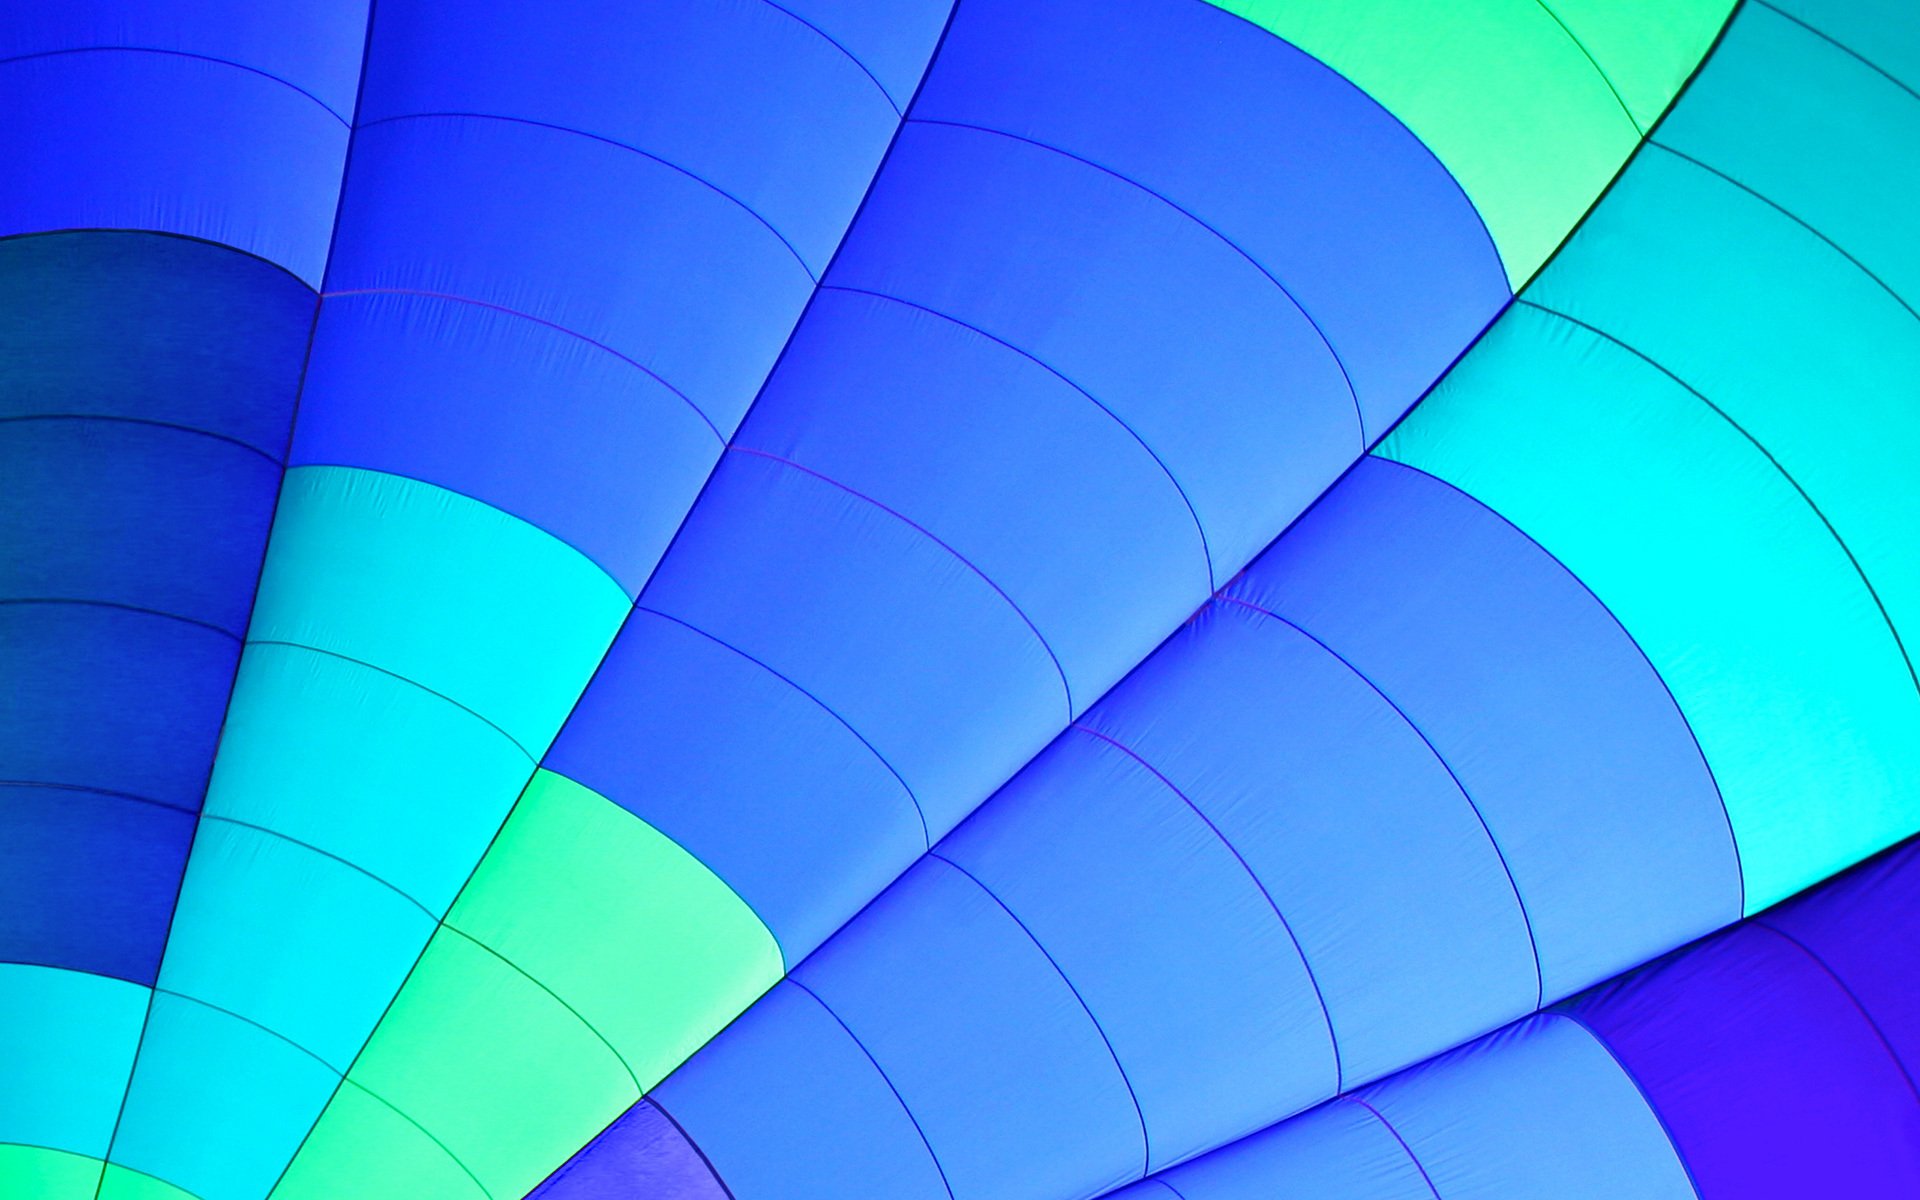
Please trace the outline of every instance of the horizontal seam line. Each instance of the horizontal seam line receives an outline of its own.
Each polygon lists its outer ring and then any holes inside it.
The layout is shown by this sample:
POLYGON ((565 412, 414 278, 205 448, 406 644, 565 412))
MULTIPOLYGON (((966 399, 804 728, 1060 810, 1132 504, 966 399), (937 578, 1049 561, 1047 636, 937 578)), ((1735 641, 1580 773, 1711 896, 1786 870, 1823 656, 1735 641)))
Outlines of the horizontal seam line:
POLYGON ((239 438, 187 424, 140 417, 111 414, 83 413, 28 413, 0 416, 0 424, 40 421, 55 421, 96 422, 138 425, 200 436, 237 447, 253 454, 278 467, 283 465, 280 459, 269 452, 239 438))
POLYGON ((1891 72, 1849 45, 1821 29, 1765 0, 1752 0, 1756 4, 1763 7, 1832 45, 1883 77, 1915 98, 1920 100, 1920 92, 1891 72))
POLYGON ((0 779, 0 787, 42 788, 54 790, 88 793, 107 798, 119 799, 167 810, 191 817, 198 817, 200 810, 141 794, 86 785, 51 781, 0 779))
POLYGON ((897 117, 903 115, 898 103, 869 67, 844 45, 818 26, 772 0, 762 0, 766 5, 782 13, 811 31, 827 42, 856 67, 870 80, 897 117))
POLYGON ((74 597, 9 597, 0 600, 0 605, 67 605, 102 608, 161 618, 207 630, 239 644, 244 640, 240 635, 211 622, 162 610, 120 602, 74 597))
POLYGON ((151 990, 158 994, 170 996, 202 1007, 221 1014, 255 1029, 295 1049, 321 1065, 335 1077, 341 1076, 341 1071, 316 1052, 287 1035, 255 1019, 233 1010, 188 993, 157 984, 151 990))
POLYGON ((334 862, 374 882, 412 905, 431 922, 439 924, 441 919, 425 904, 400 887, 360 864, 302 839, 270 827, 219 812, 203 811, 200 815, 201 822, 216 822, 240 827, 287 843, 334 862))
POLYGON ((424 1125, 391 1101, 350 1076, 342 1076, 342 1085, 352 1086, 390 1110, 411 1125, 432 1142, 450 1160, 465 1173, 482 1195, 494 1200, 492 1194, 460 1157, 424 1125))
POLYGON ((1920 1104, 1920 1086, 1874 1016, 1853 989, 1823 957, 1799 938, 1781 929, 1763 917, 1755 920, 1754 924, 1782 939, 1797 949, 1819 969, 1844 995, 1872 1031, 1881 1046, 1903 1077, 1917 1104, 1920 1104))
POLYGON ((0 65, 75 54, 108 52, 137 53, 182 58, 235 68, 279 84, 306 98, 333 117, 344 129, 351 130, 351 122, 313 93, 278 75, 233 60, 181 50, 129 45, 100 45, 57 49, 18 55, 0 60, 0 65))

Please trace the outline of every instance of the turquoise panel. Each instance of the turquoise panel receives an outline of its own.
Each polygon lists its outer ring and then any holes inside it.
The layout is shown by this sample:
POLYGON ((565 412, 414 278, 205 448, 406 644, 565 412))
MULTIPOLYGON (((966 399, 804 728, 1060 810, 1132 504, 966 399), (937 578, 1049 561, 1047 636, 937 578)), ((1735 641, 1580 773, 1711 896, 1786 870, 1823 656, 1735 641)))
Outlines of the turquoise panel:
POLYGON ((0 1062, 5 1068, 6 1086, 0 1089, 0 1142, 42 1146, 98 1157, 106 1152, 147 1008, 149 989, 117 979, 43 966, 0 963, 0 1062))
POLYGON ((1852 51, 1911 88, 1920 90, 1920 22, 1913 21, 1911 0, 1766 0, 1765 6, 1801 22, 1852 51))

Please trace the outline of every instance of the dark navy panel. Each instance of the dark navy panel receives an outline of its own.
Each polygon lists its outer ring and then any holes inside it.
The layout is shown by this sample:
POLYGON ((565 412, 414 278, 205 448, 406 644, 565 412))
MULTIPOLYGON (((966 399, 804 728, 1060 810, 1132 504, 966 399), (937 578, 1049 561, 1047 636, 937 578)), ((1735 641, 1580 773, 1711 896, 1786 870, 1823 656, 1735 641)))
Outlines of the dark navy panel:
POLYGON ((1416 724, 1449 764, 1499 840, 1526 904, 1540 953, 1547 1000, 1559 998, 1740 917, 1739 865, 1719 796, 1690 732, 1661 680, 1611 614, 1549 554, 1479 502, 1412 468, 1369 457, 1354 470, 1228 591, 1296 623, 1367 675, 1416 724))
POLYGON ((983 126, 1045 143, 1099 164, 1176 203, 1256 261, 1310 313, 1344 360, 1367 417, 1368 435, 1382 434, 1508 297, 1504 271, 1476 213, 1446 170, 1396 119, 1335 72, 1245 20, 1193 0, 1123 0, 1119 3, 1035 5, 1017 0, 969 0, 912 115, 916 119, 983 126))
MULTIPOLYGON (((820 33, 773 4, 710 0, 638 5, 586 0, 544 5, 536 12, 506 0, 452 7, 423 0, 381 3, 362 119, 365 125, 420 113, 482 113, 556 125, 615 142, 671 165, 763 219, 818 274, 836 245, 897 125, 897 111, 866 73, 820 33)), ((662 227, 653 236, 662 243, 685 239, 697 247, 698 234, 662 227)), ((923 62, 934 34, 927 32, 919 50, 923 62)))
POLYGON ((793 462, 924 527, 991 579, 1046 637, 1082 705, 1130 666, 1139 652, 1179 620, 1208 586, 1207 556, 1185 498, 1152 453, 1116 418, 1052 372, 988 337, 922 310, 881 297, 828 290, 811 307, 768 392, 735 439, 735 446, 793 462))
MULTIPOLYGON (((908 871, 851 925, 795 970, 793 979, 816 994, 872 1056, 918 1124, 958 1200, 1047 1200, 1063 1194, 1087 1195, 1139 1174, 1143 1153, 1140 1119, 1125 1081, 1100 1031, 1069 984, 1018 921, 975 881, 944 860, 926 859, 908 871)), ((820 1108, 837 1109, 841 1102, 828 1092, 813 1100, 820 1108)), ((833 1135, 843 1139, 856 1131, 850 1123, 833 1135)))
MULTIPOLYGON (((1109 1041, 1143 1113, 1154 1168, 1264 1125, 1323 1097, 1335 1081, 1334 1051, 1320 995, 1287 925, 1261 885, 1215 828, 1148 766, 1094 735, 1075 730, 1061 737, 935 851, 969 873, 1011 911, 1069 979, 1109 1041)), ((936 1041, 960 1039, 971 1014, 960 1012, 961 1030, 930 1025, 924 1035, 936 1041)), ((1045 1054, 1051 1047, 1021 1047, 1027 1054, 1045 1054)))
POLYGON ((1362 450, 1354 400, 1332 351, 1293 301, 1243 255, 1166 201, 1088 163, 1001 133, 918 123, 907 125, 825 284, 891 295, 965 323, 1015 346, 1086 391, 1150 447, 1185 490, 1213 546, 1214 577, 1225 578, 1303 508, 1362 450))
POLYGON ((773 670, 682 624, 643 608, 635 612, 546 758, 544 764, 622 805, 705 863, 755 910, 793 960, 826 939, 844 918, 890 882, 899 867, 927 844, 914 798, 889 765, 834 713, 773 670), (779 801, 746 808, 744 798, 778 796, 779 801))
MULTIPOLYGON (((1168 643, 1083 721, 1159 773, 1201 810, 1256 874, 1297 937, 1328 1009, 1340 1052, 1338 1080, 1319 1057, 1295 1065, 1293 1076, 1262 1085, 1293 1109, 1447 1047, 1532 1009, 1537 987, 1528 927, 1501 858, 1467 796, 1417 731, 1348 664, 1279 618, 1224 599, 1168 643)), ((1235 1072, 1230 1038, 1210 1050, 1226 1077, 1235 1072)), ((1209 1108, 1196 1101, 1194 1118, 1204 1120, 1209 1108)))
POLYGON ((729 1200, 727 1193, 693 1145, 655 1103, 643 1102, 636 1104, 532 1192, 527 1200, 624 1200, 635 1196, 650 1200, 729 1200))
POLYGON ((179 879, 195 824, 191 811, 81 789, 0 785, 0 961, 35 963, 113 976, 150 986, 157 973, 179 879))
MULTIPOLYGON (((850 723, 913 788, 935 836, 948 829, 1071 717, 1062 678, 1048 647, 1005 594, 922 528, 803 469, 755 454, 728 454, 644 594, 641 602, 725 642, 794 681, 850 723)), ((741 795, 727 804, 740 837, 757 837, 746 815, 791 800, 783 787, 772 795, 741 795)), ((835 868, 814 864, 824 876, 835 868)))
POLYGON ((690 1136, 735 1200, 841 1200, 850 1185, 889 1200, 951 1200, 952 1195, 899 1096, 866 1051, 813 995, 791 982, 781 982, 658 1088, 652 1098, 690 1136))
POLYGON ((889 0, 885 4, 866 0, 781 0, 777 7, 804 22, 840 47, 847 55, 872 75, 897 108, 904 108, 912 96, 953 6, 950 0, 889 0))

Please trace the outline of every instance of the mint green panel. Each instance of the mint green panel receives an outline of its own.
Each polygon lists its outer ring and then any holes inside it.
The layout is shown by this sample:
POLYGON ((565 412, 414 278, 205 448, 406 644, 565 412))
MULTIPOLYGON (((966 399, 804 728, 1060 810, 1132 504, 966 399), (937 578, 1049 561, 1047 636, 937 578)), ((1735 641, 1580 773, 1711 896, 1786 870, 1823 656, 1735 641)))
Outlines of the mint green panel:
POLYGON ((199 828, 158 985, 263 1025, 344 1073, 435 927, 435 918, 388 886, 340 861, 274 835, 209 817, 199 828))
POLYGON ((19 1143, 97 1157, 105 1156, 147 1009, 149 989, 121 980, 51 967, 9 963, 0 965, 0 1063, 6 1064, 7 1084, 0 1092, 0 1143, 19 1143))
POLYGON ((393 1108, 351 1082, 342 1088, 300 1155, 273 1194, 274 1200, 336 1200, 348 1194, 356 1200, 489 1200, 488 1195, 452 1156, 393 1108), (373 1164, 373 1171, 356 1176, 333 1173, 347 1163, 373 1164))
POLYGON ((556 732, 631 605, 613 579, 573 548, 516 517, 439 487, 384 473, 332 466, 302 466, 287 472, 248 640, 293 642, 364 662, 438 692, 498 726, 532 755, 541 754, 556 732))
POLYGON ((97 1200, 200 1200, 191 1194, 166 1182, 115 1164, 108 1164, 105 1170, 97 1200))
POLYGON ((1584 329, 1525 305, 1513 309, 1382 448, 1383 454, 1447 480, 1491 506, 1559 558, 1614 612, 1663 676, 1699 740, 1728 808, 1741 860, 1749 913, 1766 906, 1920 827, 1920 798, 1902 783, 1920 773, 1920 701, 1885 620, 1837 541, 1781 472, 1725 419, 1654 366, 1584 329))
POLYGON ((258 1200, 278 1176, 290 1152, 337 1083, 338 1075, 307 1053, 256 1026, 193 1001, 157 992, 146 1040, 141 1051, 111 1157, 111 1161, 169 1182, 205 1200, 258 1200))
POLYGON ((507 736, 460 707, 408 682, 314 650, 280 645, 253 645, 244 652, 237 689, 247 700, 227 717, 205 812, 266 828, 355 864, 441 916, 473 869, 534 764, 507 736))
POLYGON ((1622 3, 1618 0, 1540 0, 1596 62, 1638 127, 1644 132, 1653 126, 1714 41, 1732 10, 1734 0, 1663 0, 1656 2, 1622 3))
MULTIPOLYGON (((1714 86, 1690 98, 1659 131, 1658 143, 1705 163, 1763 196, 1814 228, 1912 305, 1920 302, 1920 223, 1887 217, 1911 210, 1920 186, 1920 98, 1827 40, 1767 8, 1755 6, 1727 33, 1725 54, 1715 65, 1714 86), (1789 60, 1792 71, 1778 69, 1789 60)), ((1920 30, 1920 9, 1904 25, 1920 30)))
POLYGON ((0 1143, 0 1200, 94 1200, 100 1188, 102 1163, 96 1158, 37 1146, 0 1143))
POLYGON ((1870 61, 1876 67, 1912 89, 1920 92, 1920 21, 1914 21, 1912 0, 1768 0, 1766 6, 1802 22, 1870 61))

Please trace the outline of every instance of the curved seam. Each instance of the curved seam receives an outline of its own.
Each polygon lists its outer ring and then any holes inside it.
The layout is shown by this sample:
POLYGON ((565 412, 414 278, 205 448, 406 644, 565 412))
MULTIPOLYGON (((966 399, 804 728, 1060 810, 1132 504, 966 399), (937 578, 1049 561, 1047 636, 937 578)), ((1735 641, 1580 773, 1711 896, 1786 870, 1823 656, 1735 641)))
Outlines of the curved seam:
POLYGON ((300 848, 345 867, 390 891, 416 908, 430 921, 438 924, 440 919, 431 908, 404 890, 360 864, 301 839, 263 825, 215 812, 202 812, 199 819, 203 822, 217 822, 251 830, 300 848))
POLYGON ((1765 0, 1752 0, 1756 5, 1763 7, 1839 49, 1919 100, 1920 92, 1857 50, 1813 25, 1765 0))
POLYGON ((766 451, 732 444, 726 452, 744 454, 780 464, 834 487, 887 513, 933 542, 989 586, 1024 623, 1049 657, 1065 692, 1069 721, 1074 714, 1072 691, 1062 664, 1050 644, 1032 620, 1008 594, 1005 590, 956 549, 922 525, 878 500, 797 462, 766 451))
POLYGON ((1084 733, 1117 750, 1146 770, 1200 819, 1224 848, 1232 854, 1248 878, 1261 893, 1296 952, 1322 1011, 1336 1073, 1334 1092, 1339 1093, 1344 1088, 1344 1066, 1341 1050, 1324 993, 1301 943, 1268 888, 1237 848, 1199 806, 1195 803, 1163 773, 1128 746, 1087 725, 1075 723, 1068 728, 1084 733))
POLYGON ((1838 987, 1874 1034, 1882 1048, 1900 1072, 1916 1102, 1920 1105, 1920 1086, 1880 1025, 1856 993, 1825 959, 1800 939, 1773 925, 1763 918, 1753 920, 1753 924, 1788 942, 1809 959, 1838 987))
POLYGON ((1920 311, 1916 311, 1895 289, 1871 269, 1823 232, 1776 201, 1730 175, 1693 156, 1664 143, 1650 138, 1647 144, 1695 166, 1760 201, 1794 222, 1842 257, 1883 290, 1911 316, 1920 322, 1920 311))
POLYGON ((712 1179, 720 1188, 727 1200, 736 1200, 734 1193, 698 1143, 655 1095, 648 1094, 638 1101, 651 1107, 663 1117, 679 1135, 685 1145, 694 1152, 712 1179))
POLYGON ((857 739, 869 752, 899 783, 914 808, 923 832, 924 848, 931 848, 930 830, 921 804, 913 790, 901 774, 869 740, 839 713, 806 688, 764 662, 711 633, 675 616, 636 602, 632 611, 646 613, 677 625, 708 640, 754 665, 787 685, 832 717, 857 739))
POLYGON ((1170 1182, 1163 1178, 1156 1177, 1152 1181, 1168 1191, 1179 1200, 1186 1200, 1186 1197, 1170 1182))
POLYGON ((894 303, 926 314, 972 332, 1024 358, 1060 380, 1103 412, 1131 437, 1153 460, 1177 492, 1193 523, 1203 552, 1209 592, 1215 587, 1214 568, 1209 541, 1191 499, 1168 465, 1135 429, 1089 391, 1057 369, 1024 349, 977 326, 946 313, 890 294, 850 286, 822 284, 819 290, 865 296, 894 303))
POLYGON ((790 240, 763 215, 744 201, 713 182, 679 164, 632 144, 575 127, 511 115, 464 111, 434 111, 397 114, 364 122, 357 127, 358 131, 392 123, 426 119, 456 119, 497 121, 573 135, 632 153, 665 167, 703 186, 749 215, 780 242, 811 282, 818 284, 819 278, 790 240))
POLYGON ((1546 0, 1536 0, 1539 6, 1583 56, 1610 93, 1616 104, 1634 129, 1638 138, 1644 138, 1647 132, 1634 116, 1615 84, 1588 46, 1573 31, 1546 0))
POLYGON ((253 1018, 182 991, 157 984, 151 989, 157 994, 170 996, 221 1014, 264 1033, 294 1049, 318 1063, 334 1076, 341 1076, 341 1071, 316 1052, 285 1034, 253 1018))
POLYGON ((1106 1031, 1069 975, 1041 941, 1011 907, 992 889, 966 868, 936 850, 928 853, 927 857, 941 862, 965 877, 990 898, 1016 925, 1047 961, 1074 997, 1101 1039, 1134 1107, 1142 1138, 1143 1152, 1142 1178, 1151 1173, 1152 1157, 1150 1139, 1137 1093, 1106 1031))
POLYGON ((1158 200, 1227 246, 1271 283, 1311 327, 1341 374, 1356 417, 1362 454, 1368 445, 1365 419, 1352 378, 1344 360, 1321 325, 1287 286, 1246 250, 1221 231, 1159 191, 1099 163, 1053 145, 1002 130, 961 122, 923 118, 907 118, 905 123, 967 130, 999 137, 1032 146, 1097 170, 1158 200))
POLYGON ((199 810, 141 794, 101 788, 86 785, 47 781, 0 779, 0 787, 42 788, 95 794, 107 798, 120 799, 159 808, 197 818, 200 814, 199 810))
POLYGON ((1374 1117, 1390 1134, 1419 1173, 1435 1200, 1442 1200, 1441 1194, 1419 1158, 1394 1125, 1370 1103, 1356 1094, 1352 1094, 1339 1097, 1359 1106, 1374 1117))
POLYGON ((811 31, 827 42, 856 67, 870 80, 897 117, 903 115, 899 106, 894 100, 891 94, 872 71, 844 45, 818 26, 772 0, 761 0, 765 5, 787 16, 811 31))
POLYGON ((122 234, 178 240, 221 250, 270 268, 294 281, 311 294, 316 294, 313 284, 293 270, 258 253, 233 244, 201 236, 170 230, 124 226, 70 226, 58 228, 26 230, 0 235, 0 244, 23 239, 91 234, 122 234))
POLYGON ((162 618, 210 631, 238 644, 242 643, 242 637, 214 623, 174 613, 142 606, 103 600, 67 597, 8 597, 0 600, 0 605, 67 605, 103 608, 162 618))
POLYGON ((53 1146, 9 1140, 0 1140, 0 1146, 5 1146, 44 1151, 67 1156, 98 1164, 104 1177, 104 1168, 109 1165, 134 1175, 153 1180, 175 1190, 194 1200, 202 1200, 199 1195, 169 1181, 120 1163, 111 1163, 103 1157, 53 1146))
POLYGON ((1600 612, 1604 614, 1639 657, 1651 676, 1658 682, 1674 713, 1687 733, 1722 811, 1734 857, 1737 893, 1736 914, 1745 914, 1744 872, 1737 836, 1726 801, 1689 718, 1678 702, 1665 678, 1654 665, 1644 649, 1620 620, 1583 579, 1548 549, 1503 514, 1462 488, 1441 477, 1397 459, 1379 459, 1424 477, 1456 494, 1505 525, 1516 535, 1532 546, 1586 594, 1600 612))
POLYGON ((1604 1052, 1635 1090, 1645 1108, 1655 1121, 1696 1198, 1707 1195, 1696 1179, 1691 1165, 1682 1151, 1677 1138, 1660 1109, 1655 1104, 1639 1077, 1615 1051, 1611 1044, 1583 1019, 1562 1008, 1543 1012, 1540 1016, 1561 1019, 1573 1024, 1604 1052))
POLYGON ((423 1124, 393 1103, 355 1079, 343 1076, 342 1085, 350 1085, 381 1104, 410 1124, 437 1147, 457 1166, 465 1173, 482 1195, 492 1200, 492 1194, 466 1164, 423 1124))
POLYGON ((296 92, 324 110, 346 129, 351 131, 352 125, 350 121, 313 93, 280 76, 233 60, 180 50, 141 46, 104 45, 66 48, 28 53, 0 59, 0 66, 31 60, 84 53, 111 52, 139 53, 182 58, 230 67, 262 77, 296 92))
POLYGON ((283 463, 267 451, 238 438, 185 424, 138 417, 109 414, 77 413, 31 413, 5 416, 0 416, 0 424, 7 424, 34 421, 95 421, 146 426, 200 436, 235 446, 258 456, 276 467, 284 467, 283 463))
POLYGON ((250 646, 277 646, 298 649, 348 662, 382 674, 415 688, 461 710, 496 731, 530 761, 537 763, 538 758, 508 732, 488 718, 464 704, 426 685, 380 666, 346 654, 301 643, 278 639, 250 639, 246 644, 250 646))
POLYGON ((938 1157, 917 1118, 878 1060, 838 1014, 816 992, 790 974, 786 980, 811 997, 842 1029, 849 1039, 864 1055, 893 1095, 901 1109, 915 1129, 940 1177, 950 1200, 955 1200, 953 1191, 938 1157))
POLYGON ((1916 691, 1920 695, 1920 675, 1890 614, 1863 568, 1842 536, 1811 496, 1784 466, 1755 436, 1712 400, 1653 358, 1612 334, 1569 315, 1532 301, 1520 300, 1519 304, 1564 321, 1618 347, 1648 365, 1702 403, 1756 449, 1791 487, 1820 521, 1848 561, 1877 609, 1894 642, 1916 691))
POLYGON ((469 305, 524 320, 576 339, 585 344, 606 353, 637 370, 675 395, 705 424, 723 446, 727 440, 710 417, 685 393, 645 365, 605 343, 554 322, 529 313, 472 297, 419 289, 390 287, 334 290, 320 293, 320 300, 375 295, 411 296, 469 305))
POLYGON ((1335 660, 1393 710, 1403 724, 1419 738, 1435 762, 1442 767, 1455 788, 1472 812, 1502 867, 1525 927, 1536 971, 1536 1012, 1544 1003, 1544 973, 1530 915, 1506 855, 1480 808, 1446 758, 1409 714, 1363 671, 1321 639, 1286 617, 1239 597, 1222 595, 1220 601, 1237 605, 1269 618, 1295 631, 1335 660))
POLYGON ((596 1038, 608 1051, 633 1083, 636 1101, 644 1095, 646 1089, 639 1083, 638 1076, 619 1049, 588 1019, 554 989, 493 947, 474 935, 454 924, 450 914, 449 919, 441 923, 442 927, 459 936, 485 952, 541 990, 559 1004, 596 1038))

